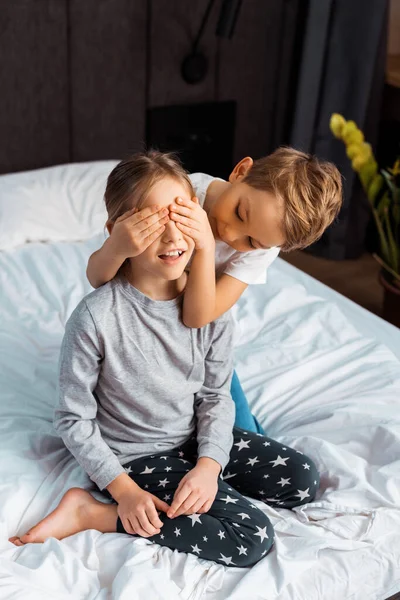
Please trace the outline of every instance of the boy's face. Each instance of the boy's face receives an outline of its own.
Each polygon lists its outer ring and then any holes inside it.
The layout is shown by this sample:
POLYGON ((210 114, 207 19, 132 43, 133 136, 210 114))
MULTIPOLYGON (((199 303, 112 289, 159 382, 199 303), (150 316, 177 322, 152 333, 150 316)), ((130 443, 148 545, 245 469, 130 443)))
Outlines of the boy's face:
POLYGON ((257 249, 266 249, 276 246, 282 246, 285 242, 281 227, 283 212, 282 204, 272 193, 255 189, 242 181, 251 166, 252 162, 251 158, 246 158, 236 166, 229 179, 231 184, 215 201, 208 214, 210 222, 215 238, 223 241, 239 252, 245 252, 257 249))
MULTIPOLYGON (((183 234, 176 226, 175 222, 170 219, 165 225, 165 230, 144 252, 134 258, 130 259, 135 271, 153 275, 159 278, 170 281, 176 280, 182 275, 194 249, 194 243, 193 239, 183 234)), ((140 209, 150 206, 168 207, 179 197, 191 200, 191 194, 185 185, 177 180, 167 178, 154 185, 149 195, 140 207, 140 209)))

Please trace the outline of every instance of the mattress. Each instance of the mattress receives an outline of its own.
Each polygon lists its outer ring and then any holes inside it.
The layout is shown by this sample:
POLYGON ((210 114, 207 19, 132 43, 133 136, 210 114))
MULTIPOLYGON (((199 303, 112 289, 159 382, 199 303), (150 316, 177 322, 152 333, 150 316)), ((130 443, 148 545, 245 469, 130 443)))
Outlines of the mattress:
POLYGON ((16 547, 7 541, 10 535, 21 534, 56 507, 65 491, 74 486, 93 489, 89 479, 63 445, 52 427, 59 350, 65 323, 78 301, 91 290, 84 274, 88 257, 102 242, 102 233, 84 242, 30 243, 0 254, 0 599, 4 600, 106 599, 265 600, 383 600, 400 589, 400 331, 337 294, 278 258, 269 270, 268 284, 250 287, 233 310, 237 325, 235 356, 237 371, 253 409, 270 436, 309 454, 321 472, 321 485, 315 502, 290 511, 256 503, 269 516, 275 528, 276 542, 272 551, 252 569, 229 568, 120 534, 102 534, 93 530, 77 534, 62 541, 48 539, 44 544, 16 547))

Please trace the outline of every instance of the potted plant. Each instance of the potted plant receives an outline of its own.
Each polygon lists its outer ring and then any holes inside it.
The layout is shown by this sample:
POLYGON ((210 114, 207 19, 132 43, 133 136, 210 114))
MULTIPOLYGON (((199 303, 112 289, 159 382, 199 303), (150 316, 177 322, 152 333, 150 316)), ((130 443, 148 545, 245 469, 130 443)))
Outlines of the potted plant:
POLYGON ((379 237, 380 247, 379 254, 373 255, 382 267, 379 279, 384 289, 384 296, 383 317, 400 328, 400 159, 397 160, 392 168, 379 169, 370 144, 365 141, 363 133, 357 126, 354 121, 346 121, 342 115, 334 113, 330 121, 330 128, 333 134, 345 143, 347 156, 351 161, 353 170, 357 172, 371 208, 379 237))

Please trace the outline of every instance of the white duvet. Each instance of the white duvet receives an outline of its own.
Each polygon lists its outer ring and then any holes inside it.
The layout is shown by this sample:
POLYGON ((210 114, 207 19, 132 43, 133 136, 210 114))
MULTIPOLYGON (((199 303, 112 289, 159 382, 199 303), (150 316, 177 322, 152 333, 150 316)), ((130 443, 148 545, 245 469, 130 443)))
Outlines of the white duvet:
MULTIPOLYGON (((321 487, 315 502, 293 511, 272 508, 259 503, 275 525, 276 542, 273 550, 252 570, 231 569, 122 535, 86 531, 62 541, 50 539, 44 544, 17 548, 7 541, 9 536, 22 533, 54 508, 66 490, 74 485, 90 488, 90 481, 54 433, 52 425, 59 348, 66 319, 83 295, 91 291, 85 277, 86 258, 100 243, 100 237, 83 243, 30 244, 0 255, 0 600, 110 599, 129 600, 183 599, 228 600, 382 600, 400 589, 400 362, 393 352, 364 333, 382 327, 392 349, 400 351, 400 332, 361 310, 351 308, 362 327, 354 327, 338 306, 328 300, 325 288, 278 259, 270 269, 268 285, 250 287, 235 309, 238 326, 236 357, 237 371, 253 408, 270 435, 311 455, 321 472, 321 487)), ((329 293, 341 304, 341 296, 329 293)))

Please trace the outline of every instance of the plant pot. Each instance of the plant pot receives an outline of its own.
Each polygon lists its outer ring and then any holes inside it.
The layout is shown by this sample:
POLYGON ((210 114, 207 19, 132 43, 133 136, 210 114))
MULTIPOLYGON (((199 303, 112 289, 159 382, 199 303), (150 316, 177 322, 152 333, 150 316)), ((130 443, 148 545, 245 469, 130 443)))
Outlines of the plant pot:
POLYGON ((400 288, 396 287, 390 282, 387 279, 383 273, 380 273, 379 280, 384 289, 383 312, 382 316, 386 320, 396 326, 400 328, 400 288))

